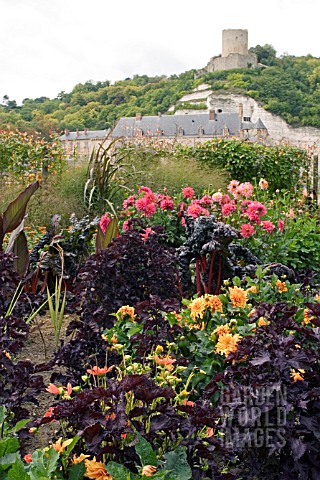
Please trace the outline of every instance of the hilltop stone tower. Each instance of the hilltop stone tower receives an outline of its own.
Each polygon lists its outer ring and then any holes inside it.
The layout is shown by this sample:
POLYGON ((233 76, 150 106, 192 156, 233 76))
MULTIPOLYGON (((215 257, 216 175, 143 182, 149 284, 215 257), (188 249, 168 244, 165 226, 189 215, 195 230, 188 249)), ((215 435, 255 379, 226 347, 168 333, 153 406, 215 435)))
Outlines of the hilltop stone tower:
POLYGON ((221 70, 227 70, 237 68, 255 68, 257 65, 257 55, 248 52, 248 30, 238 29, 227 29, 222 31, 222 54, 218 56, 212 57, 206 67, 207 72, 211 72, 221 70))

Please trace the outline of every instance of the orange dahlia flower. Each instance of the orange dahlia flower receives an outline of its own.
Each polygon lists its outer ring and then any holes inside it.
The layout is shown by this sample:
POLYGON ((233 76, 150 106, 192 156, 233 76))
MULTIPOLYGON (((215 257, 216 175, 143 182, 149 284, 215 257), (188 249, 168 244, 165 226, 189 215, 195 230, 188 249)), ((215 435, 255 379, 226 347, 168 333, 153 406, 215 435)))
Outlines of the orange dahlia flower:
POLYGON ((62 437, 60 437, 52 446, 59 454, 63 452, 67 446, 71 444, 73 440, 74 439, 67 439, 66 441, 62 442, 62 437))
POLYGON ((155 362, 159 365, 165 365, 165 366, 173 364, 177 360, 170 357, 165 357, 161 358, 156 355, 154 357, 155 362))
POLYGON ((97 462, 95 457, 94 456, 93 460, 85 460, 86 471, 84 476, 92 480, 112 480, 112 479, 111 475, 109 475, 106 469, 104 464, 101 462, 97 462))
POLYGON ((86 455, 82 453, 77 457, 74 453, 72 460, 71 459, 72 464, 76 464, 80 463, 90 457, 90 455, 86 455))
POLYGON ((119 308, 116 314, 117 317, 121 317, 122 318, 126 316, 128 316, 132 319, 130 320, 134 320, 136 316, 135 314, 134 307, 131 307, 127 305, 126 305, 119 308))
POLYGON ((151 477, 157 470, 158 469, 154 466, 150 465, 147 465, 143 467, 142 471, 142 475, 147 477, 151 477))
POLYGON ((228 325, 226 323, 225 325, 221 325, 217 326, 213 333, 219 336, 225 334, 230 333, 230 329, 228 325))
POLYGON ((194 321, 197 319, 202 319, 207 308, 207 304, 206 300, 202 295, 201 297, 194 299, 189 305, 189 306, 191 317, 194 321))
POLYGON ((221 312, 223 311, 223 307, 222 303, 220 299, 217 295, 209 295, 209 294, 205 296, 207 304, 207 306, 211 309, 211 313, 213 313, 216 311, 221 312))
POLYGON ((219 339, 214 350, 218 353, 226 356, 227 357, 231 352, 235 352, 237 349, 237 345, 241 338, 238 334, 233 335, 229 333, 226 333, 219 336, 219 339))
POLYGON ((247 298, 248 294, 241 288, 236 286, 234 287, 229 289, 229 293, 231 302, 233 307, 238 308, 244 308, 247 302, 247 298))
POLYGON ((279 280, 276 281, 276 285, 278 288, 279 293, 284 292, 288 291, 287 287, 285 283, 286 282, 282 282, 279 280))

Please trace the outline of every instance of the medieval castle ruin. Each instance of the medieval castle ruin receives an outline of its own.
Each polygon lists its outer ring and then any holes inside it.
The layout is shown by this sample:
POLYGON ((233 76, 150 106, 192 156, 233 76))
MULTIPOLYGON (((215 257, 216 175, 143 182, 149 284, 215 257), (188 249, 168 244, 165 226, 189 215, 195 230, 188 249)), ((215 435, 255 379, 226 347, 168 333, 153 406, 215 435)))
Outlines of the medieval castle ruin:
POLYGON ((211 58, 206 67, 206 71, 211 72, 221 70, 227 70, 237 68, 251 68, 257 67, 257 58, 256 54, 248 52, 248 31, 241 29, 227 29, 222 31, 222 54, 211 58))

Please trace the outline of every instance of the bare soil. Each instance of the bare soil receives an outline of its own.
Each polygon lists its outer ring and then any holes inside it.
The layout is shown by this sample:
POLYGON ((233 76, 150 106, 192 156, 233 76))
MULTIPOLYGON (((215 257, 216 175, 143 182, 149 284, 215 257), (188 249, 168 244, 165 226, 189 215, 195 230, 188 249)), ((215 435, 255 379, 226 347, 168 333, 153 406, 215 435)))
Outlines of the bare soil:
MULTIPOLYGON (((32 323, 28 339, 17 360, 29 360, 35 365, 48 363, 54 356, 56 350, 54 330, 50 315, 38 316, 32 323)), ((31 452, 38 448, 42 448, 49 445, 57 431, 54 429, 60 425, 48 424, 41 427, 40 432, 35 434, 30 434, 29 438, 20 443, 23 451, 31 452)), ((54 404, 54 396, 50 393, 44 390, 37 397, 38 405, 31 403, 26 405, 30 413, 30 418, 41 418, 48 408, 54 404)), ((54 364, 53 368, 41 372, 45 386, 49 385, 51 376, 55 372, 64 373, 64 368, 54 364)), ((60 339, 66 340, 66 329, 70 321, 75 319, 74 315, 65 314, 60 334, 60 339)))

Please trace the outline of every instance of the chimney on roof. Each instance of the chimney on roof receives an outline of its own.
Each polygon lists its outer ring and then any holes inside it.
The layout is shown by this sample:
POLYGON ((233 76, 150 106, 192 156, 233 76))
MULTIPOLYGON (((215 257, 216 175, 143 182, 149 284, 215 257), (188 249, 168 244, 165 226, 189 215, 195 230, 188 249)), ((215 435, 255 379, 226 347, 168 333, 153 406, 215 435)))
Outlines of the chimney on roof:
POLYGON ((140 121, 142 117, 142 114, 140 113, 136 113, 136 121, 140 121))
POLYGON ((241 122, 243 118, 243 104, 241 103, 239 103, 239 115, 241 122))
POLYGON ((76 135, 78 138, 79 134, 79 130, 77 127, 76 131, 76 135))
POLYGON ((162 113, 160 112, 158 112, 158 117, 161 117, 162 115, 162 113))
POLYGON ((209 120, 215 120, 215 110, 209 110, 209 120))
POLYGON ((69 135, 69 131, 66 127, 65 131, 65 135, 68 136, 69 135))
POLYGON ((87 135, 88 129, 86 128, 84 128, 84 135, 87 135))

